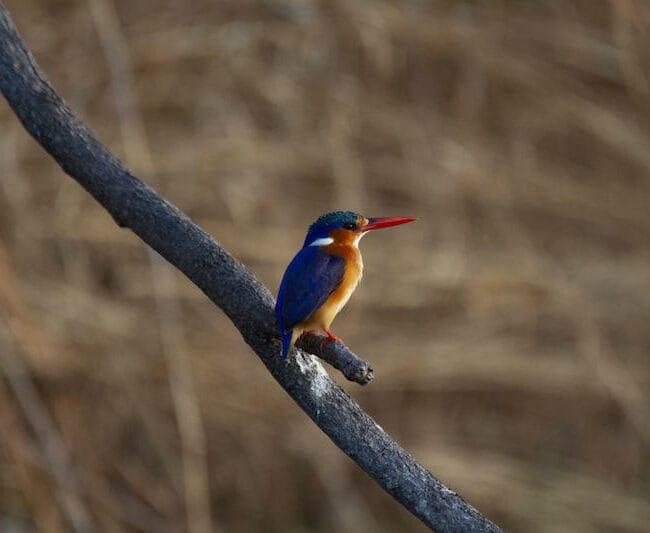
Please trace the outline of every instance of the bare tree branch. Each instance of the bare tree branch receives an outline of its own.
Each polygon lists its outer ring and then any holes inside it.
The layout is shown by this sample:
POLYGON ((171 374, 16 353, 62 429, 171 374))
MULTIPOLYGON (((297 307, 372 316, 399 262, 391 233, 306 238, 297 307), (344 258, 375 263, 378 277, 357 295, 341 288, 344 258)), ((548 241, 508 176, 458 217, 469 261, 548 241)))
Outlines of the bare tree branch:
MULTIPOLYGON (((371 419, 328 375, 316 357, 300 351, 286 363, 279 355, 280 347, 275 325, 273 296, 258 279, 183 213, 130 173, 128 169, 106 149, 72 113, 44 78, 24 44, 0 0, 0 89, 27 130, 61 167, 107 209, 119 226, 128 228, 179 269, 225 312, 277 381, 329 438, 398 501, 430 527, 438 531, 501 531, 418 463, 371 419)), ((341 343, 326 348, 332 361, 345 359, 333 357, 334 352, 350 353, 341 343)))

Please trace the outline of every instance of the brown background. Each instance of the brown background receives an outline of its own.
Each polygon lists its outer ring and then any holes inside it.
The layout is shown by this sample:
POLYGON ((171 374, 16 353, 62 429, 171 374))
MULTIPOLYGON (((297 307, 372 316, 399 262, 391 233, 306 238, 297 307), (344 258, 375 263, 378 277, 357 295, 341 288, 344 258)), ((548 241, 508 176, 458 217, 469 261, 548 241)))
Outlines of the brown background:
MULTIPOLYGON (((366 388, 342 384, 383 427, 439 477, 494 520, 513 531, 650 531, 650 48, 648 3, 631 1, 405 1, 5 0, 21 32, 54 86, 107 146, 249 266, 273 291, 313 218, 332 209, 354 209, 368 216, 415 215, 418 223, 369 235, 362 244, 366 266, 363 284, 334 324, 334 331, 375 366, 376 380, 366 388)), ((0 530, 64 531, 90 523, 102 531, 376 531, 424 531, 424 527, 387 496, 329 442, 274 383, 225 317, 191 283, 165 267, 130 233, 121 229, 33 143, 3 101, 0 111, 0 530)))

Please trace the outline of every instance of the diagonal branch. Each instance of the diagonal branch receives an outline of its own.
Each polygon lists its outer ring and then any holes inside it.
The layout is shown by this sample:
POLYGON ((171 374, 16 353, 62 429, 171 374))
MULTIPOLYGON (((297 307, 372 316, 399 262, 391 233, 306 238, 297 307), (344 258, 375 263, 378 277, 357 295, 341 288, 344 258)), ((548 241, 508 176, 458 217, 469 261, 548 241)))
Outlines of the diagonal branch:
MULTIPOLYGON (((333 442, 397 500, 428 526, 438 531, 501 531, 418 463, 371 419, 328 375, 316 357, 302 352, 286 363, 279 356, 279 341, 275 329, 273 296, 258 279, 183 213, 130 173, 128 169, 103 146, 73 114, 44 78, 17 32, 3 4, 0 0, 0 89, 26 129, 62 168, 106 208, 119 226, 128 228, 179 269, 225 312, 280 385, 333 442)), ((343 345, 336 344, 334 351, 347 350, 343 345)))

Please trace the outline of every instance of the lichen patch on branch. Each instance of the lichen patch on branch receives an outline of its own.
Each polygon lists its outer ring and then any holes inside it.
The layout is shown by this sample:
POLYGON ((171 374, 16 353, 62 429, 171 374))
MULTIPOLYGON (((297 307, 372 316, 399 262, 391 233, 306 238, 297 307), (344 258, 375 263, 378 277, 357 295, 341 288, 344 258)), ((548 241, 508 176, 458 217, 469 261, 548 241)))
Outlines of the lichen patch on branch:
POLYGON ((306 376, 310 381, 310 389, 314 396, 320 399, 331 387, 331 380, 324 367, 315 356, 301 351, 294 359, 302 374, 306 376))

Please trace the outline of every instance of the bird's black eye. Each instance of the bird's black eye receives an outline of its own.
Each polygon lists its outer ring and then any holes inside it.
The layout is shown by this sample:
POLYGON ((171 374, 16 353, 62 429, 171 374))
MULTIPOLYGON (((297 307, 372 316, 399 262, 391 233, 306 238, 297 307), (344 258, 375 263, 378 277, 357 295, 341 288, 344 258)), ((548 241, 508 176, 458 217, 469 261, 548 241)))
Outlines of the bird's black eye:
POLYGON ((355 230, 357 229, 357 225, 355 223, 351 223, 351 222, 343 225, 343 228, 349 230, 355 230))

